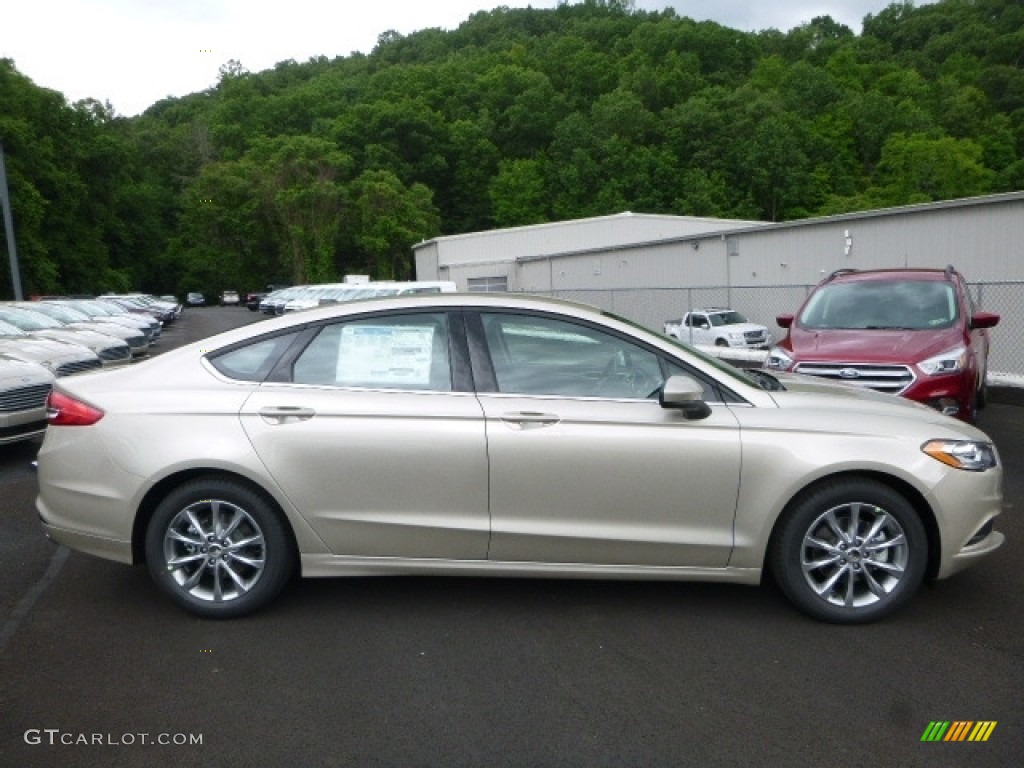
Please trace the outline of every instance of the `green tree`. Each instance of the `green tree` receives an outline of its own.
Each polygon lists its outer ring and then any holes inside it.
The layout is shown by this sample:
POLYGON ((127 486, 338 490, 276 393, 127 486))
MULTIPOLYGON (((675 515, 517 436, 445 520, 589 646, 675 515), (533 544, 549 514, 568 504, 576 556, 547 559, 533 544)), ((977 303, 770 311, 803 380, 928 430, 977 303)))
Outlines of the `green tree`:
POLYGON ((349 190, 350 208, 346 217, 353 234, 353 239, 364 255, 364 269, 378 279, 410 279, 414 276, 410 249, 414 244, 438 234, 441 219, 433 205, 430 189, 416 182, 407 188, 395 174, 389 171, 366 171, 353 181, 349 190))
POLYGON ((544 171, 541 162, 536 159, 512 159, 501 162, 498 173, 491 182, 489 189, 489 196, 495 224, 499 227, 511 227, 547 222, 547 196, 544 171))
POLYGON ((879 190, 881 199, 890 205, 967 197, 988 193, 991 189, 996 174, 982 164, 983 148, 973 141, 956 139, 949 137, 934 138, 924 134, 896 134, 887 141, 875 177, 875 187, 879 190))
POLYGON ((333 280, 337 272, 337 241, 344 209, 344 183, 352 165, 351 158, 329 141, 307 136, 284 136, 256 141, 245 158, 253 175, 258 173, 261 178, 258 188, 263 207, 278 235, 279 252, 283 262, 290 270, 292 280, 295 284, 333 280))

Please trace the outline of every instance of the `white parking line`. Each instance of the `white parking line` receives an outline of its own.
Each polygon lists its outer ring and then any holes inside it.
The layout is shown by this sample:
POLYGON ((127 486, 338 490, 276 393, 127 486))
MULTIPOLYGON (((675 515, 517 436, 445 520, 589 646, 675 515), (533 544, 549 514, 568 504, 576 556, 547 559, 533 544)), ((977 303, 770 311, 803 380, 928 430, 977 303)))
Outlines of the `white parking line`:
POLYGON ((70 553, 69 549, 63 546, 59 546, 50 561, 49 567, 40 579, 30 588, 11 613, 0 632, 0 655, 5 650, 6 646, 17 630, 21 622, 28 614, 52 582, 55 581, 70 553))

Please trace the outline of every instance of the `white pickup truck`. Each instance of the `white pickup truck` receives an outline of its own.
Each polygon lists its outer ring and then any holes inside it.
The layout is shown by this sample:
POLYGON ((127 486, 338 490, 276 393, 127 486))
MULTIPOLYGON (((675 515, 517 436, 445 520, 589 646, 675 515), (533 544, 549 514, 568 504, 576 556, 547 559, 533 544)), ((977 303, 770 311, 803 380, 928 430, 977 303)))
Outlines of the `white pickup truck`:
POLYGON ((664 322, 664 333, 688 344, 700 346, 714 346, 753 349, 768 349, 773 338, 765 326, 749 322, 742 314, 727 308, 709 308, 690 311, 679 320, 664 322))

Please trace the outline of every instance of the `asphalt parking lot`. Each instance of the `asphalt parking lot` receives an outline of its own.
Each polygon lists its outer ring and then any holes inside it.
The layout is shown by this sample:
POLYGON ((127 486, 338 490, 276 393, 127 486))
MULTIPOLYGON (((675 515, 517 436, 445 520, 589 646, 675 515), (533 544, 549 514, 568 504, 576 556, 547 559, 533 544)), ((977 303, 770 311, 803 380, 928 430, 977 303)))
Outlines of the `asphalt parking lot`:
MULTIPOLYGON (((773 587, 627 582, 418 578, 310 580, 293 583, 267 610, 242 620, 212 623, 184 614, 156 593, 146 572, 55 548, 41 536, 33 506, 36 482, 28 466, 39 443, 0 446, 0 713, 0 766, 587 766, 1012 766, 1024 755, 1024 599, 1019 568, 1024 559, 1024 407, 1017 393, 997 391, 978 423, 995 440, 1006 469, 1005 510, 998 526, 1008 541, 993 557, 947 581, 925 587, 908 608, 886 622, 857 628, 819 624, 795 612, 773 587), (935 721, 996 723, 985 742, 921 741, 935 721)), ((259 317, 243 309, 210 307, 190 311, 164 334, 162 350, 259 317)))

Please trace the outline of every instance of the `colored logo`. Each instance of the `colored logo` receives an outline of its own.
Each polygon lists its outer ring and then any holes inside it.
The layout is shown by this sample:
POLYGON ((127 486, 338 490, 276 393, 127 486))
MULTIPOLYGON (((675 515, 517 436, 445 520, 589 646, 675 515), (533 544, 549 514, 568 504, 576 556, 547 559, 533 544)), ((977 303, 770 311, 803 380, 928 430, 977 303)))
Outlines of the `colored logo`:
POLYGON ((998 721, 931 721, 921 737, 921 742, 935 742, 939 741, 956 742, 968 741, 977 742, 988 741, 998 721))

